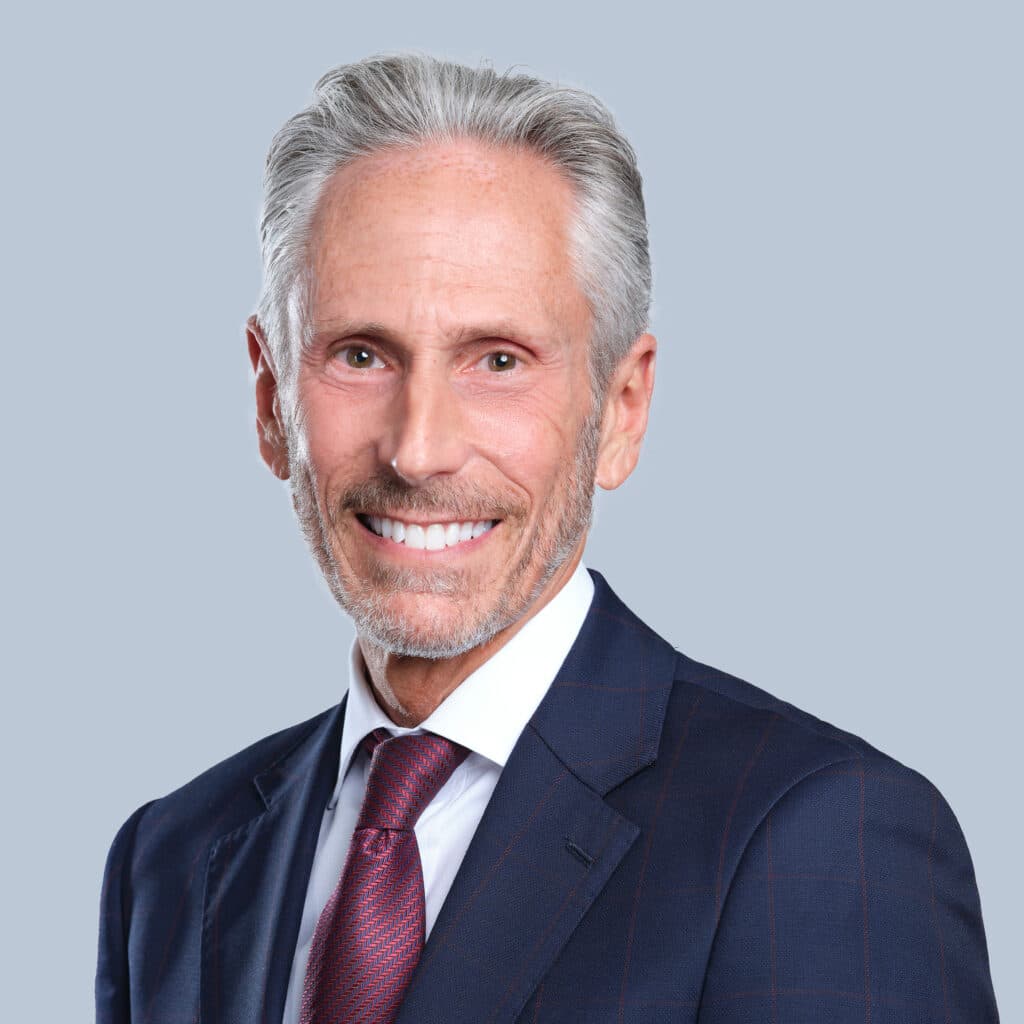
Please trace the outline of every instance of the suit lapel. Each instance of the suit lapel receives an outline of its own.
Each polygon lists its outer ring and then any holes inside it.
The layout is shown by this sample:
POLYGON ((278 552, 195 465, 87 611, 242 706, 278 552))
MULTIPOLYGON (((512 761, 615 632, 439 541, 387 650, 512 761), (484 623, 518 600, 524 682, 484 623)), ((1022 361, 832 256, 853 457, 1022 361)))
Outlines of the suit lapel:
POLYGON ((595 597, 581 632, 554 683, 515 746, 429 938, 396 1024, 426 1024, 462 1020, 484 1023, 513 1021, 639 834, 639 828, 608 805, 603 798, 614 787, 654 762, 675 666, 675 651, 627 610, 595 572, 595 597))
POLYGON ((324 809, 336 781, 344 702, 321 718, 318 725, 284 757, 254 777, 251 797, 255 815, 214 842, 209 853, 203 919, 201 999, 201 1020, 223 1024, 280 1023, 308 879, 324 809))

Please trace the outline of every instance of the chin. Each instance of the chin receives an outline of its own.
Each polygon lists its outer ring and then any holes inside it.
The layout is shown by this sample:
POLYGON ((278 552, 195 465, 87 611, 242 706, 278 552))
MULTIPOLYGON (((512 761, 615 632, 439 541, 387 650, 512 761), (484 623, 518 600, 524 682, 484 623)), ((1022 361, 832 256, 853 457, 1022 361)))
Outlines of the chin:
POLYGON ((457 657, 489 641, 509 623, 503 601, 498 601, 491 609, 482 609, 471 604, 459 587, 456 594, 402 591, 383 587, 360 585, 346 588, 336 575, 331 583, 335 598, 352 620, 360 638, 391 654, 435 660, 457 657))
POLYGON ((388 652, 400 656, 437 660, 457 657, 491 640, 507 624, 497 613, 471 623, 459 615, 446 615, 425 616, 422 609, 416 616, 403 615, 374 603, 368 606, 360 604, 346 606, 360 637, 388 652))

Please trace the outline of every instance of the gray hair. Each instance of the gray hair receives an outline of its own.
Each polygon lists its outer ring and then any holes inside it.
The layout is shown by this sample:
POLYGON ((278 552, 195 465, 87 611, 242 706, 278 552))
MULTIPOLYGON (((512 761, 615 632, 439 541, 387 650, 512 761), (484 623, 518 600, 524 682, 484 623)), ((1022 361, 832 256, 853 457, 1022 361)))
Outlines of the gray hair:
POLYGON ((499 74, 489 67, 472 68, 422 55, 376 56, 332 69, 317 82, 312 104, 285 123, 273 141, 266 161, 264 206, 260 225, 264 276, 257 314, 277 363, 281 389, 290 394, 296 361, 292 335, 308 338, 308 287, 300 287, 308 264, 307 241, 321 191, 333 172, 359 157, 388 149, 469 138, 505 147, 528 149, 549 160, 573 184, 577 203, 571 255, 574 271, 594 317, 589 359, 592 387, 599 402, 615 367, 647 325, 651 278, 642 184, 633 149, 616 128, 610 112, 589 93, 548 83, 526 74, 499 74))

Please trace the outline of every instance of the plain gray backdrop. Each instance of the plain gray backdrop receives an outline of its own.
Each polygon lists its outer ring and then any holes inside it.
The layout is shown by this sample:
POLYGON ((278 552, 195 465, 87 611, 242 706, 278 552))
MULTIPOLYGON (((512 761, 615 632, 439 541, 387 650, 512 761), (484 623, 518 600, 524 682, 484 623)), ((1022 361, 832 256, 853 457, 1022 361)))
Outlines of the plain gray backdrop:
POLYGON ((263 159, 274 130, 309 100, 313 83, 327 68, 374 52, 413 49, 505 70, 512 65, 598 93, 634 143, 645 179, 655 278, 653 329, 661 343, 653 416, 640 468, 620 492, 601 497, 587 559, 634 609, 677 647, 856 733, 934 780, 956 811, 973 853, 1003 1019, 1024 1018, 1024 1000, 1011 986, 1020 961, 1021 530, 1022 246, 1022 9, 1019 4, 922 2, 647 4, 542 4, 39 5, 8 18, 3 51, 3 354, 7 457, 4 543, 6 874, 6 1020, 89 1019, 100 879, 108 844, 128 813, 259 737, 310 716, 341 698, 351 629, 319 578, 293 519, 287 492, 259 462, 243 326, 259 291, 257 228, 263 159))

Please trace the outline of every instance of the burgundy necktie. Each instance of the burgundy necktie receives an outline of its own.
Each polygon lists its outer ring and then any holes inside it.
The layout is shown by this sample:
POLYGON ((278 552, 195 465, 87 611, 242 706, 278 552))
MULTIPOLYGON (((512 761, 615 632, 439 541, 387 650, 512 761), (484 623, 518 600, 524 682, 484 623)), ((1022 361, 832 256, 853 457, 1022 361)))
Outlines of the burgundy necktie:
POLYGON ((312 941, 302 997, 298 1024, 391 1024, 422 952, 425 934, 424 886, 418 847, 413 829, 418 817, 468 753, 467 748, 430 733, 391 737, 385 729, 377 729, 362 742, 372 757, 364 799, 340 881, 319 918, 312 941))

